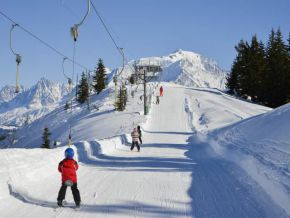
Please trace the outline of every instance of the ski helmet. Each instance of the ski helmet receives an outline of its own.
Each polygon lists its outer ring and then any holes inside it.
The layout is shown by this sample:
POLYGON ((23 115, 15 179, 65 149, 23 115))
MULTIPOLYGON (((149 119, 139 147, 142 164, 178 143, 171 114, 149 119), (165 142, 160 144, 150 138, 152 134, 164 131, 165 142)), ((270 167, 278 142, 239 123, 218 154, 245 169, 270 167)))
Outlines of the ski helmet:
POLYGON ((74 155, 74 150, 71 148, 67 148, 65 151, 65 158, 72 159, 74 155))

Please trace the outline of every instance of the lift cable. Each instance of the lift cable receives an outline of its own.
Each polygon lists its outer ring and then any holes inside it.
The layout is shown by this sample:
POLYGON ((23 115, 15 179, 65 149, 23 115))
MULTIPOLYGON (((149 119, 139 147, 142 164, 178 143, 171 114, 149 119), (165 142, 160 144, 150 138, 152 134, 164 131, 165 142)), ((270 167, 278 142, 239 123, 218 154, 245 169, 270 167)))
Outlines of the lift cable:
MULTIPOLYGON (((117 45, 116 41, 113 37, 109 29, 105 23, 102 17, 96 8, 93 2, 91 2, 92 7, 95 13, 101 22, 110 38, 112 41, 118 52, 119 52, 123 59, 124 60, 128 63, 129 63, 125 56, 123 51, 121 47, 117 45)), ((134 72, 135 72, 131 65, 129 64, 127 64, 134 74, 134 72)))
MULTIPOLYGON (((0 11, 0 15, 1 15, 5 18, 11 22, 15 25, 16 25, 25 32, 37 40, 50 49, 56 53, 64 58, 66 58, 71 62, 73 62, 73 60, 65 55, 54 47, 37 36, 30 31, 25 28, 21 25, 16 22, 11 18, 9 17, 4 13, 0 11)), ((89 68, 75 61, 74 62, 75 64, 84 69, 88 70, 89 68)))

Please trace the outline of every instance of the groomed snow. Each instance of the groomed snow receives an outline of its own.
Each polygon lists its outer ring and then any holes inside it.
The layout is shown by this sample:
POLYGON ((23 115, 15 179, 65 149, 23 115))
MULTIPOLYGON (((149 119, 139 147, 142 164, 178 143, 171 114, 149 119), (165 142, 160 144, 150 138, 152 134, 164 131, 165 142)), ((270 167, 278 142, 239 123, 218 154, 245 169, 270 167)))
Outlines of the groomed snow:
MULTIPOLYGON (((139 217, 283 217, 290 217, 288 209, 280 201, 289 199, 289 193, 284 189, 279 189, 281 198, 274 197, 266 188, 264 178, 256 179, 251 172, 251 168, 241 167, 238 161, 239 149, 231 149, 232 159, 217 149, 214 142, 227 151, 230 142, 222 141, 224 135, 231 135, 233 144, 240 139, 245 142, 241 135, 236 134, 238 125, 245 125, 239 129, 250 135, 248 140, 256 140, 257 136, 250 134, 251 129, 264 137, 267 132, 263 132, 263 126, 273 115, 273 128, 281 127, 286 134, 288 126, 286 122, 275 122, 288 111, 287 107, 277 112, 267 108, 238 100, 213 89, 194 89, 163 82, 164 90, 164 97, 160 97, 160 105, 153 104, 149 115, 145 118, 142 114, 142 103, 139 98, 141 92, 137 92, 134 98, 130 97, 127 109, 123 112, 113 112, 112 107, 114 96, 110 88, 101 96, 94 96, 91 104, 98 104, 99 110, 94 109, 90 111, 84 107, 75 107, 72 115, 61 108, 52 112, 45 117, 19 132, 21 137, 16 146, 38 147, 40 135, 36 135, 36 131, 41 132, 44 124, 48 124, 56 138, 65 143, 68 132, 67 124, 72 118, 74 147, 80 166, 78 173, 78 184, 82 199, 82 209, 76 212, 69 207, 55 211, 57 193, 60 186, 60 177, 56 166, 63 156, 64 147, 47 150, 38 148, 30 149, 0 149, 0 193, 0 212, 3 217, 139 217), (130 151, 130 132, 138 124, 142 125, 144 143, 141 147, 141 152, 130 151), (231 127, 234 122, 240 122, 231 127)), ((276 178, 285 178, 289 176, 279 176, 286 172, 283 168, 277 176, 271 171, 265 171, 276 178)), ((69 189, 66 199, 68 205, 73 205, 73 198, 69 189)), ((278 141, 282 137, 269 134, 269 137, 278 141)), ((252 151, 246 154, 259 161, 252 151)), ((273 161, 272 167, 281 164, 273 161)), ((270 179, 267 184, 273 184, 276 182, 270 179)), ((264 148, 259 147, 258 151, 262 153, 264 148)), ((276 144, 281 151, 283 146, 276 144)), ((280 140, 288 140, 286 136, 280 140)))
POLYGON ((278 204, 290 214, 290 136, 289 131, 290 105, 287 104, 268 113, 247 119, 224 128, 212 132, 206 140, 209 141, 216 152, 227 159, 235 162, 248 172, 251 177, 258 182, 275 201, 278 204))

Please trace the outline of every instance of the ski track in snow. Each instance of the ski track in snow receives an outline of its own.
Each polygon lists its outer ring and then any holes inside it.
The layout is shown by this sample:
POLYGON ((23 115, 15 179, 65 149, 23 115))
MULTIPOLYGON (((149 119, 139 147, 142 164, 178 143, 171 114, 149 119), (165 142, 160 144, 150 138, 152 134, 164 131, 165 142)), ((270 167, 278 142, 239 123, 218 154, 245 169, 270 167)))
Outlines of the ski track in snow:
MULTIPOLYGON (((160 105, 153 105, 152 110, 146 124, 143 125, 143 139, 144 143, 141 147, 141 152, 130 151, 130 142, 127 135, 123 135, 97 140, 83 141, 74 144, 80 166, 78 176, 79 180, 78 184, 82 200, 82 207, 80 211, 73 211, 69 208, 63 208, 54 212, 52 208, 60 185, 53 177, 57 176, 56 166, 49 167, 39 166, 46 174, 39 170, 39 179, 33 178, 34 174, 28 176, 29 185, 18 180, 18 176, 26 174, 20 170, 29 169, 25 164, 24 169, 15 170, 13 164, 8 164, 10 180, 6 184, 10 198, 6 196, 8 203, 15 206, 19 213, 16 216, 14 211, 4 211, 6 217, 67 217, 167 217, 199 217, 289 217, 244 170, 234 163, 218 156, 208 143, 200 141, 196 127, 203 128, 212 128, 208 123, 214 116, 205 117, 208 122, 204 122, 205 115, 195 113, 194 108, 204 107, 203 102, 192 99, 192 94, 199 91, 169 85, 164 87, 164 97, 160 97, 160 105), (37 193, 41 189, 43 193, 42 201, 37 193), (47 190, 42 186, 48 184, 47 190), (36 190, 27 189, 34 186, 36 190), (42 174, 47 177, 41 178, 42 174)), ((63 149, 55 149, 54 155, 44 156, 45 161, 59 160, 62 154, 63 149)), ((74 205, 69 188, 67 194, 68 205, 74 205)), ((228 115, 240 119, 235 112, 228 115)), ((9 205, 0 205, 1 210, 9 205)), ((205 92, 205 96, 213 93, 205 92)))

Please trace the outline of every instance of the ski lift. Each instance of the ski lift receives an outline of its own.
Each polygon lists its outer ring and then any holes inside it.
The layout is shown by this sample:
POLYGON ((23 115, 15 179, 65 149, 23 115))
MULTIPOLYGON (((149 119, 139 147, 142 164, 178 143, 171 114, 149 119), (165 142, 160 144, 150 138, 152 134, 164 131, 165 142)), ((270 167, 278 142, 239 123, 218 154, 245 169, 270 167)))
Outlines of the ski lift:
MULTIPOLYGON (((75 23, 73 27, 71 27, 70 32, 72 36, 74 41, 73 58, 73 69, 72 76, 71 78, 67 76, 66 75, 64 72, 64 66, 63 68, 63 73, 68 80, 68 83, 71 84, 74 78, 74 72, 75 60, 74 62, 75 54, 75 46, 78 36, 78 27, 82 25, 88 15, 90 11, 91 1, 89 0, 87 0, 87 11, 85 15, 81 21, 80 23, 76 24, 75 23)), ((72 128, 70 124, 70 129, 68 143, 69 148, 72 144, 72 128)), ((71 98, 71 114, 72 112, 72 96, 71 98)), ((63 64, 64 65, 64 61, 67 59, 65 58, 64 57, 63 64)))
POLYGON ((22 57, 17 53, 13 50, 12 45, 12 32, 15 27, 19 25, 17 24, 12 24, 10 31, 10 49, 12 53, 16 56, 16 65, 17 63, 16 68, 16 86, 15 93, 19 93, 20 90, 19 85, 19 64, 21 63, 22 59, 22 57))
POLYGON ((65 57, 63 58, 62 67, 64 77, 68 80, 69 88, 70 93, 72 89, 72 79, 68 76, 65 74, 64 65, 64 64, 67 59, 67 57, 65 57))
POLYGON ((122 71, 123 72, 125 65, 125 59, 124 55, 123 48, 118 47, 118 49, 120 52, 122 56, 123 63, 121 71, 118 73, 117 71, 117 74, 113 77, 113 81, 115 85, 115 105, 117 102, 117 88, 118 76, 121 75, 122 71))
POLYGON ((121 75, 122 71, 123 72, 125 65, 125 59, 124 55, 123 48, 119 48, 119 50, 122 56, 123 63, 121 71, 119 72, 117 76, 121 75))
POLYGON ((77 41, 78 33, 78 27, 81 26, 86 18, 90 11, 90 7, 91 3, 90 0, 88 0, 87 3, 88 3, 87 6, 87 11, 85 15, 79 24, 74 24, 73 28, 72 26, 71 29, 71 36, 73 37, 74 41, 77 41))
POLYGON ((72 136, 71 131, 71 127, 70 125, 70 129, 68 141, 68 147, 71 147, 72 143, 72 136))

